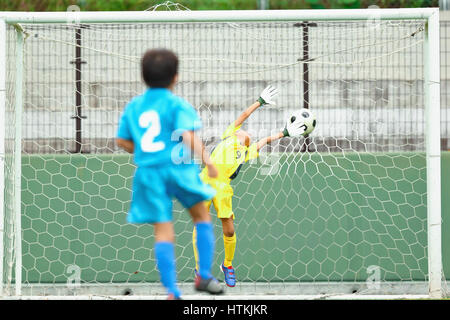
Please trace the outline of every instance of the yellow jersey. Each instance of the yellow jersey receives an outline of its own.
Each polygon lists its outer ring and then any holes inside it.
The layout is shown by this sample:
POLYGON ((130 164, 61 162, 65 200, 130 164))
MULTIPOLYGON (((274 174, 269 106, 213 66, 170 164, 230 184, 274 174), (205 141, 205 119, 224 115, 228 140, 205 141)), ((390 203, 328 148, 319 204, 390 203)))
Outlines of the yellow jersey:
MULTIPOLYGON (((221 142, 214 148, 210 157, 219 172, 217 179, 224 182, 229 182, 237 176, 243 164, 250 160, 258 157, 257 143, 252 144, 248 147, 241 144, 235 133, 240 129, 241 126, 235 127, 233 122, 224 132, 221 138, 221 142)), ((200 174, 202 180, 208 179, 207 170, 205 167, 200 174)))

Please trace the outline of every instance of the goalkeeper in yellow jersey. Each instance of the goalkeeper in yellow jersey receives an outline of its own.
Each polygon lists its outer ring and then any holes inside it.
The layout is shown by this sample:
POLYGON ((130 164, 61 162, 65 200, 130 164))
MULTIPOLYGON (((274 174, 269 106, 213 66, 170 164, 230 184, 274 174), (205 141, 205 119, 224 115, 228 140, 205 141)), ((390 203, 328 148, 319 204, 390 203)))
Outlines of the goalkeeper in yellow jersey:
MULTIPOLYGON (((288 123, 284 129, 278 133, 262 139, 255 143, 251 143, 250 137, 248 133, 240 129, 242 124, 256 109, 266 104, 275 104, 274 99, 278 93, 277 89, 271 86, 267 86, 263 91, 257 101, 250 106, 226 129, 221 138, 221 142, 214 148, 211 156, 211 160, 216 167, 219 173, 217 178, 213 179, 208 176, 207 168, 203 169, 200 176, 204 183, 210 184, 216 191, 216 194, 213 199, 206 202, 208 210, 212 202, 222 223, 225 255, 221 268, 224 274, 226 286, 234 287, 236 282, 234 269, 232 263, 236 246, 236 236, 234 226, 234 221, 235 215, 232 209, 232 202, 233 190, 230 184, 231 180, 237 176, 243 164, 248 161, 258 157, 258 152, 263 146, 283 137, 288 136, 297 136, 305 130, 297 122, 293 123, 288 123)), ((196 262, 196 277, 198 268, 198 256, 196 242, 196 231, 194 227, 193 238, 193 242, 194 254, 196 262)))

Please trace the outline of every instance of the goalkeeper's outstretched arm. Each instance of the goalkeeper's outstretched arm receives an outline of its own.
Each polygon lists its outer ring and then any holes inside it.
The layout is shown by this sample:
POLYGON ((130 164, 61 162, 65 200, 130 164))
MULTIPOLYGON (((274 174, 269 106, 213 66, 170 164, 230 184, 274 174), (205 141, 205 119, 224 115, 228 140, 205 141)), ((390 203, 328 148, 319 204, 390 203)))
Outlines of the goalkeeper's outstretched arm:
POLYGON ((284 132, 280 132, 275 134, 264 138, 259 140, 257 143, 257 151, 258 151, 267 144, 271 144, 270 143, 279 139, 285 136, 283 133, 284 132))
POLYGON ((279 132, 270 136, 266 137, 262 139, 257 142, 257 151, 258 151, 267 144, 269 144, 274 141, 280 139, 284 137, 297 137, 303 134, 305 130, 306 127, 300 123, 300 124, 296 123, 292 123, 288 122, 283 129, 279 132))
POLYGON ((275 104, 275 101, 273 100, 278 93, 278 90, 270 85, 265 88, 256 102, 251 105, 235 120, 234 125, 236 127, 240 126, 257 108, 266 104, 275 104))

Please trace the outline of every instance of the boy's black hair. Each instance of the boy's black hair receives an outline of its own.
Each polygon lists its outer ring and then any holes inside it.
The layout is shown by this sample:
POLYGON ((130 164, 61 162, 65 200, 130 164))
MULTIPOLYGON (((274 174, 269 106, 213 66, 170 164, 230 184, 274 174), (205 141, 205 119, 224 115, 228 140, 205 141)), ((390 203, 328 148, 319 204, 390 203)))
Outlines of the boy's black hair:
POLYGON ((178 72, 178 59, 175 53, 169 50, 165 49, 151 49, 146 52, 143 57, 141 61, 142 76, 144 81, 148 87, 157 88, 165 88, 169 87, 178 72))

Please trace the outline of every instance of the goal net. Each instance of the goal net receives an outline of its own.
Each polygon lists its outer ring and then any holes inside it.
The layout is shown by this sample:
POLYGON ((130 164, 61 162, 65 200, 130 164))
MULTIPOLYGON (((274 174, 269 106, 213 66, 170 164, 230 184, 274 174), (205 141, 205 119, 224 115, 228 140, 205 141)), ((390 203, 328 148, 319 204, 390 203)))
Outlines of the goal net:
MULTIPOLYGON (((439 166, 430 167, 429 156, 434 150, 427 139, 436 123, 434 91, 429 89, 432 59, 439 59, 439 50, 428 56, 429 35, 427 10, 401 15, 407 11, 369 10, 373 15, 354 17, 346 10, 347 20, 337 15, 326 20, 315 11, 298 13, 268 12, 266 17, 234 19, 232 13, 167 12, 160 16, 153 12, 141 13, 135 17, 130 13, 113 14, 110 21, 87 14, 62 15, 67 21, 48 15, 33 19, 5 18, 6 72, 6 97, 4 105, 4 189, 2 209, 2 283, 4 296, 83 295, 116 296, 126 294, 157 296, 166 294, 160 284, 153 251, 154 238, 152 226, 126 224, 126 214, 129 207, 134 166, 132 157, 116 147, 115 142, 118 119, 126 103, 145 89, 140 74, 140 58, 148 48, 167 48, 176 52, 180 60, 180 78, 174 91, 195 106, 204 124, 200 134, 209 151, 217 144, 222 133, 269 83, 280 90, 276 106, 264 106, 251 115, 244 125, 254 141, 281 130, 290 112, 305 107, 316 113, 317 126, 309 138, 285 138, 262 149, 259 158, 244 165, 238 177, 232 181, 237 243, 234 263, 238 286, 227 291, 227 295, 429 294, 432 270, 440 293, 440 234, 430 233, 430 196, 440 201, 439 194, 430 195, 430 173, 440 193, 439 166)), ((185 294, 192 293, 195 264, 191 241, 193 225, 187 212, 175 201, 176 256, 177 278, 185 294)), ((224 279, 218 268, 224 257, 221 224, 211 207, 215 227, 216 249, 213 273, 219 280, 224 279)), ((440 219, 440 204, 432 200, 434 219, 440 219)))

